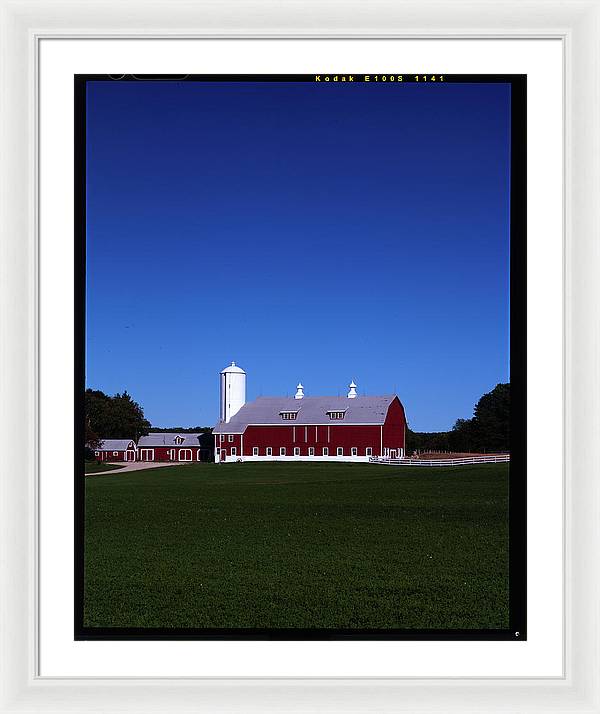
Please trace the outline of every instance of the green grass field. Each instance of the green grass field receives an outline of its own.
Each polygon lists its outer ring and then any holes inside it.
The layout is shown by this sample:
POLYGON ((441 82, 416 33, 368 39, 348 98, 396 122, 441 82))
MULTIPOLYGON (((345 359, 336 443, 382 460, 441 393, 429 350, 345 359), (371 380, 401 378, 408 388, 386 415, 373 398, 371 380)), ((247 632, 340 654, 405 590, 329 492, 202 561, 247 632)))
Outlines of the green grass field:
POLYGON ((123 468, 123 465, 114 464, 103 462, 99 463, 95 461, 85 461, 85 473, 99 473, 107 471, 115 470, 123 468))
POLYGON ((84 627, 282 628, 391 629, 508 628, 508 464, 495 464, 446 469, 377 466, 368 464, 247 463, 226 465, 197 464, 86 479, 86 511, 84 627))

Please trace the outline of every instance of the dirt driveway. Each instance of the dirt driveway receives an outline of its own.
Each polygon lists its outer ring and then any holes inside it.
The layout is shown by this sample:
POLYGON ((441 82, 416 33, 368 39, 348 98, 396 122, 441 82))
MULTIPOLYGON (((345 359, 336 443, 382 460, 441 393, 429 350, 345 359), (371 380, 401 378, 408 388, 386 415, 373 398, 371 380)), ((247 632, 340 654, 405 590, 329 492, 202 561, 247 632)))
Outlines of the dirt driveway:
POLYGON ((165 467, 185 465, 185 462, 109 462, 124 467, 117 469, 113 469, 104 471, 88 472, 85 476, 102 475, 114 475, 134 471, 165 467))

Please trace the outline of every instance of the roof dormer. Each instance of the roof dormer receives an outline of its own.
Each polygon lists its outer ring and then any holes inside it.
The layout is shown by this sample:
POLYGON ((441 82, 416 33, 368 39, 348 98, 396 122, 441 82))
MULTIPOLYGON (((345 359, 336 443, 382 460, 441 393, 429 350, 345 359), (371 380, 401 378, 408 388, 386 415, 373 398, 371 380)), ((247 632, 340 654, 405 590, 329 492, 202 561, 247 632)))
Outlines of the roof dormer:
POLYGON ((281 419, 284 420, 295 420, 297 419, 297 415, 299 410, 283 410, 279 412, 281 419))
POLYGON ((345 415, 346 409, 342 409, 344 410, 329 410, 325 413, 329 416, 330 420, 343 420, 345 415))

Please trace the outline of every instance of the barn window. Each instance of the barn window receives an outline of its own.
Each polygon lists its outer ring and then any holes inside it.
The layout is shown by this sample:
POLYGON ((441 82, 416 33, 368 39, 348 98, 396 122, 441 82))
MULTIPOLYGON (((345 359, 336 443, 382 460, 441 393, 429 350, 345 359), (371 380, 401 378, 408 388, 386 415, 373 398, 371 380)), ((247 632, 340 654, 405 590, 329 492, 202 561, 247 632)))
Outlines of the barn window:
POLYGON ((322 451, 322 455, 324 456, 328 456, 329 455, 329 451, 328 447, 323 447, 322 451))
POLYGON ((337 447, 337 456, 343 456, 343 447, 337 447))
POLYGON ((113 451, 113 456, 117 456, 118 455, 118 451, 113 451))
POLYGON ((237 454, 237 448, 235 447, 231 447, 231 456, 236 456, 237 454))
POLYGON ((233 434, 229 434, 228 437, 228 442, 233 442, 234 438, 233 434))
POLYGON ((175 437, 175 444, 180 445, 183 443, 184 439, 184 438, 180 436, 176 436, 178 437, 175 437))
POLYGON ((95 456, 98 456, 99 454, 99 452, 97 451, 95 451, 95 456))
POLYGON ((285 456, 286 454, 286 448, 284 447, 280 447, 280 456, 285 456))
POLYGON ((294 456, 299 456, 300 454, 300 449, 299 447, 295 447, 294 450, 294 456))
POLYGON ((351 450, 351 454, 352 456, 356 456, 358 455, 358 451, 357 447, 352 447, 351 450))
POLYGON ((297 416, 297 411, 282 411, 281 410, 280 415, 283 420, 296 420, 297 416))
POLYGON ((259 454, 259 448, 257 447, 253 447, 253 456, 258 456, 259 454))
POLYGON ((331 420, 344 420, 345 410, 341 411, 328 411, 327 413, 329 416, 331 420))
POLYGON ((367 447, 365 452, 366 456, 372 456, 372 447, 367 447))
POLYGON ((266 455, 268 456, 272 456, 272 447, 267 447, 266 450, 266 455))
POLYGON ((220 434, 220 442, 222 443, 224 440, 224 435, 222 434, 220 434))
POLYGON ((308 455, 310 456, 314 456, 315 454, 315 448, 313 447, 309 447, 308 451, 308 455))

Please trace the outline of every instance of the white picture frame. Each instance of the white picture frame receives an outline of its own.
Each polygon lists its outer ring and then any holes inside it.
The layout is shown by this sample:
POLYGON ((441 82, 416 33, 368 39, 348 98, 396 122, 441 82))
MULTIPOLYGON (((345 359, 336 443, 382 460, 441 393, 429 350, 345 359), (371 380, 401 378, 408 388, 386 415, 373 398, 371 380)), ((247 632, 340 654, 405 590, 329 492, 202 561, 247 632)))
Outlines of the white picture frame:
POLYGON ((597 557, 600 547, 600 500, 597 455, 590 447, 599 437, 599 285, 600 253, 597 248, 600 129, 600 2, 425 2, 337 3, 333 1, 294 3, 223 0, 220 4, 88 2, 68 5, 51 0, 42 3, 4 0, 0 5, 2 183, 0 197, 2 228, 0 343, 2 347, 0 434, 3 460, 1 509, 0 710, 5 711, 203 711, 521 711, 600 712, 600 568, 597 557), (222 678, 204 679, 103 678, 99 679, 37 677, 35 616, 36 608, 38 389, 37 316, 38 312, 36 78, 39 40, 50 37, 198 37, 385 38, 389 37, 484 38, 561 38, 565 52, 565 236, 564 269, 565 370, 564 393, 554 384, 565 428, 565 571, 566 673, 562 678, 459 679, 222 678))

